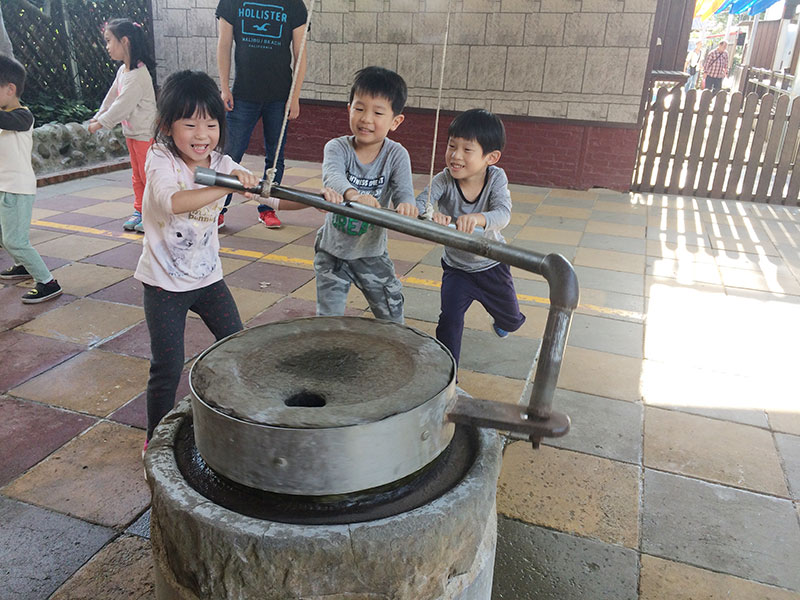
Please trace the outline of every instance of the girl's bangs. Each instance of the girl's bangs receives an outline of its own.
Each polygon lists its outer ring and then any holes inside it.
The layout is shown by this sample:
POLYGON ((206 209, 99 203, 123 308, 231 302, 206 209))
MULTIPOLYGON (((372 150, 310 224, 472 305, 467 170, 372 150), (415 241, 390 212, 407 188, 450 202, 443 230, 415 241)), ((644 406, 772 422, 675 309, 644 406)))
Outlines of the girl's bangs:
POLYGON ((176 119, 185 119, 194 117, 196 113, 201 118, 219 118, 213 115, 207 103, 196 97, 185 97, 181 110, 177 112, 176 119))

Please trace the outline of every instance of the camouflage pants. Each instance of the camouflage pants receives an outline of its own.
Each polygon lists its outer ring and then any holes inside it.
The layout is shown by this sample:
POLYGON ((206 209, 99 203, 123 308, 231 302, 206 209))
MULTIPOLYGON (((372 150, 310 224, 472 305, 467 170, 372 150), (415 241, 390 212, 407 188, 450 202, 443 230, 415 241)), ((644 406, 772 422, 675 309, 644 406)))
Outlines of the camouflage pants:
POLYGON ((321 250, 316 251, 314 262, 317 296, 317 316, 340 316, 344 314, 347 297, 351 284, 355 284, 363 293, 373 314, 377 318, 403 324, 403 305, 402 284, 396 277, 393 263, 386 252, 381 256, 347 260, 340 259, 321 250))

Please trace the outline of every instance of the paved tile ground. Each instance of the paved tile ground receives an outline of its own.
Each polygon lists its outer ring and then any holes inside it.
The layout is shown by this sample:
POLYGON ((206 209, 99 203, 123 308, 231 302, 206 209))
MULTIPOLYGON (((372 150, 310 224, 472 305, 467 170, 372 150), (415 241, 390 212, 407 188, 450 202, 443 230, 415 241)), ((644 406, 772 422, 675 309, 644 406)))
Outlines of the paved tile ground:
MULTIPOLYGON (((762 599, 800 600, 800 416, 794 348, 800 335, 800 210, 680 197, 546 189, 513 185, 514 215, 506 233, 510 243, 543 252, 559 251, 574 262, 581 286, 581 307, 576 311, 555 404, 573 418, 572 433, 535 451, 523 441, 509 444, 498 486, 499 533, 494 599, 762 599)), ((119 171, 40 188, 31 237, 66 291, 60 299, 31 307, 18 302, 27 284, 0 284, 0 447, 0 599, 153 599, 153 583, 148 541, 149 497, 139 458, 145 422, 144 398, 149 352, 139 284, 132 278, 142 238, 120 228, 132 205, 129 171, 119 171)), ((253 202, 233 205, 221 240, 224 271, 248 326, 314 313, 313 237, 324 216, 312 210, 282 213, 284 228, 269 231, 257 224, 253 202)), ((547 312, 547 285, 536 275, 513 269, 527 324, 505 341, 495 337, 483 308, 475 305, 468 314, 459 384, 474 395, 516 403, 524 391, 547 312)), ((408 323, 431 334, 437 321, 441 247, 391 232, 390 253, 404 282, 408 323)), ((290 162, 284 183, 312 191, 319 185, 320 165, 290 162)), ((186 365, 213 340, 197 318, 187 319, 186 365)), ((347 314, 362 315, 367 305, 356 290, 348 300, 347 314)), ((0 249, 0 269, 12 263, 0 249)), ((189 392, 185 372, 179 394, 189 392)), ((262 159, 247 157, 257 169, 262 159)))

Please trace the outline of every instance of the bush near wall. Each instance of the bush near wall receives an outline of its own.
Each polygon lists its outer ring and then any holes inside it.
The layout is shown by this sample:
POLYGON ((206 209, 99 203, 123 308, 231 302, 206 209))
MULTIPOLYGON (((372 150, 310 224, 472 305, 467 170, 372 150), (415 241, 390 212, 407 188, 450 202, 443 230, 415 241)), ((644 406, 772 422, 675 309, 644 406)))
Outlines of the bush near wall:
POLYGON ((151 0, 2 0, 3 16, 16 58, 24 64, 28 72, 28 80, 23 100, 31 108, 38 123, 53 121, 66 122, 85 120, 95 112, 113 81, 118 65, 108 58, 103 37, 103 24, 112 18, 128 17, 142 24, 152 43, 151 0))

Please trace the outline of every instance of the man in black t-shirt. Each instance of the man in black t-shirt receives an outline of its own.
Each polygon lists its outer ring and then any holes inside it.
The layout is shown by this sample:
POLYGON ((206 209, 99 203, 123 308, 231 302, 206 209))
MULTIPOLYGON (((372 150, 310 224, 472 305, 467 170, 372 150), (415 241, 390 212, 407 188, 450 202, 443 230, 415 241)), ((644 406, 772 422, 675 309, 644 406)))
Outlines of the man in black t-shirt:
MULTIPOLYGON (((292 63, 296 62, 308 18, 307 9, 302 0, 272 0, 259 2, 240 0, 220 0, 216 10, 218 22, 218 38, 217 59, 221 88, 221 96, 227 110, 226 123, 228 129, 224 152, 239 163, 249 144, 251 134, 259 118, 262 119, 265 149, 265 171, 272 166, 277 151, 278 155, 274 183, 280 183, 283 174, 285 137, 279 150, 277 146, 287 102, 290 103, 289 120, 297 118, 300 111, 299 96, 306 69, 306 53, 295 67, 296 84, 293 94, 289 99, 292 77, 292 63), (235 79, 232 92, 230 88, 231 51, 234 42, 235 79)), ((260 221, 267 227, 280 227, 281 223, 272 208, 261 204, 258 208, 260 221)), ((224 208, 219 218, 219 227, 224 223, 224 208)), ((226 198, 225 206, 230 203, 231 195, 226 198)))

